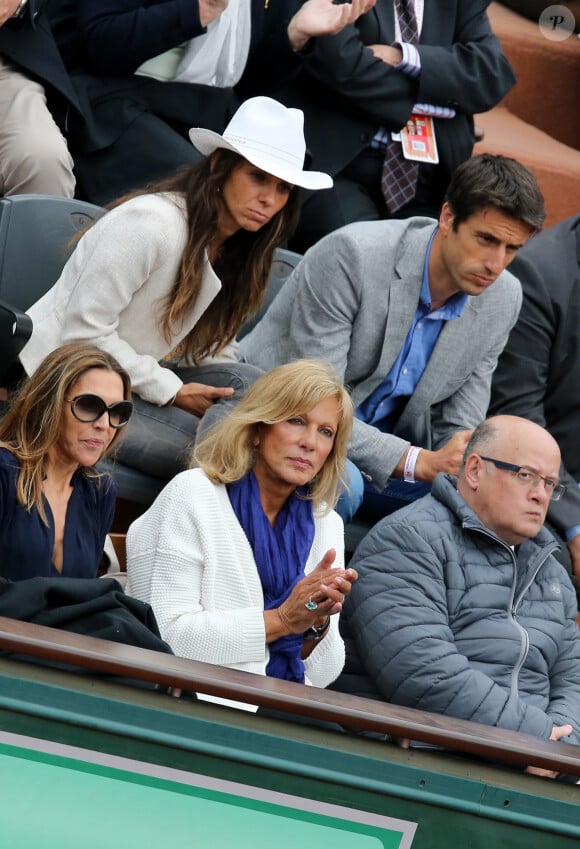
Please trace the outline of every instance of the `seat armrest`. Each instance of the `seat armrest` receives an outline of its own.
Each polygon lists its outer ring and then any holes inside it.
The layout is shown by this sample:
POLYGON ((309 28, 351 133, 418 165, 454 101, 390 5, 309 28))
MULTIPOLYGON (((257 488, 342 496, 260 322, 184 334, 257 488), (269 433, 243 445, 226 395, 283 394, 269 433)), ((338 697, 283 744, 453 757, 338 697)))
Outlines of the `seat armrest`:
POLYGON ((0 300, 0 385, 2 385, 5 378, 17 362, 19 354, 31 336, 33 324, 31 318, 25 313, 4 301, 0 300))

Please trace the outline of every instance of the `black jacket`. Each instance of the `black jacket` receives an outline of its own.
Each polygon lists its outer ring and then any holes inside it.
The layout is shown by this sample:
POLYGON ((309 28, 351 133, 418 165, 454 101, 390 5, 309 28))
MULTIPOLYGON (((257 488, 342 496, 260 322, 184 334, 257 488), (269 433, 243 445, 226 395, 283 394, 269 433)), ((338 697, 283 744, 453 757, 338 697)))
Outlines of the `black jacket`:
MULTIPOLYGON (((145 61, 205 32, 200 24, 197 0, 49 0, 48 11, 55 38, 88 116, 87 125, 73 128, 75 142, 83 152, 99 150, 112 144, 132 122, 140 111, 151 111, 172 123, 190 126, 198 119, 205 127, 221 131, 238 102, 231 89, 210 89, 207 109, 200 117, 197 91, 206 87, 185 83, 157 81, 134 75, 134 71, 145 61)), ((302 60, 292 51, 286 32, 288 21, 300 4, 299 0, 277 0, 268 4, 262 0, 251 0, 251 42, 247 66, 239 86, 239 98, 270 92, 274 82, 278 83, 294 73, 302 60)))
POLYGON ((562 534, 569 528, 580 523, 580 489, 575 485, 580 479, 580 452, 578 448, 578 434, 580 430, 580 214, 549 228, 529 241, 508 268, 521 280, 524 297, 521 311, 493 376, 490 412, 512 414, 528 418, 546 428, 558 442, 562 455, 561 479, 568 484, 568 490, 560 501, 550 503, 547 520, 562 534))
POLYGON ((0 54, 12 62, 27 75, 41 83, 46 91, 48 107, 62 130, 66 133, 70 110, 73 109, 76 115, 82 116, 83 110, 76 92, 64 64, 53 36, 44 7, 47 0, 29 0, 24 16, 19 19, 7 21, 0 29, 0 54))
POLYGON ((311 54, 305 60, 297 82, 279 94, 285 103, 304 109, 307 146, 313 155, 312 168, 335 174, 345 168, 372 139, 379 126, 396 131, 404 125, 416 103, 427 103, 455 108, 457 117, 449 120, 435 119, 438 149, 442 168, 448 178, 455 167, 470 156, 473 146, 473 114, 485 111, 495 106, 514 84, 515 77, 496 37, 491 30, 486 11, 490 0, 432 0, 425 4, 419 48, 422 70, 418 79, 413 79, 375 57, 366 45, 394 43, 395 38, 393 0, 377 0, 375 7, 337 35, 315 39, 311 54))
POLYGON ((9 581, 0 577, 0 616, 6 617, 157 651, 172 653, 168 645, 161 639, 153 611, 149 605, 125 594, 118 582, 113 579, 60 578, 33 578, 20 581, 9 581))

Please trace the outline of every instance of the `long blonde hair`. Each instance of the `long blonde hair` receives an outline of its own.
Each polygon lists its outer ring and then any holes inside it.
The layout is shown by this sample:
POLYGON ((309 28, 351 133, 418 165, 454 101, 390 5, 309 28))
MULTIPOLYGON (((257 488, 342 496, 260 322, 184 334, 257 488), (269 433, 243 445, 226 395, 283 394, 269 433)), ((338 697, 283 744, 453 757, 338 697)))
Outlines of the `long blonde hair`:
MULTIPOLYGON (((44 508, 42 484, 45 472, 45 464, 49 451, 57 442, 61 433, 65 402, 71 389, 84 373, 92 369, 102 369, 117 373, 121 378, 123 385, 123 396, 126 401, 131 399, 131 382, 128 374, 111 355, 92 345, 70 343, 56 349, 45 358, 31 377, 23 383, 13 398, 7 413, 0 423, 0 447, 10 451, 20 463, 16 494, 17 501, 29 511, 36 506, 43 523, 48 524, 44 508)), ((93 467, 84 467, 80 470, 88 477, 99 479, 101 474, 93 467)), ((118 439, 121 431, 116 431, 108 451, 118 439)))
POLYGON ((348 442, 351 434, 354 410, 349 394, 324 361, 303 359, 275 368, 258 379, 245 394, 231 413, 209 431, 207 435, 195 448, 192 457, 192 465, 198 465, 214 483, 228 484, 241 479, 253 465, 255 460, 255 445, 260 427, 284 421, 298 414, 305 413, 327 398, 336 398, 339 406, 339 421, 332 449, 324 465, 309 486, 309 497, 318 509, 324 505, 328 511, 335 505, 339 494, 339 485, 346 486, 345 471, 348 442))

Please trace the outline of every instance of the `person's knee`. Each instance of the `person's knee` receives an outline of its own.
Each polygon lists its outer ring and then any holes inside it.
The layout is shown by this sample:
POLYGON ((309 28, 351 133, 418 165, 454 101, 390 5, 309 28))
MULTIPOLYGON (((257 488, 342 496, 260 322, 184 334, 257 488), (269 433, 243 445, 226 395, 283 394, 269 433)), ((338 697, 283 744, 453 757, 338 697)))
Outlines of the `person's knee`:
MULTIPOLYGON (((177 369, 176 372, 184 382, 194 381, 221 388, 226 387, 234 389, 234 397, 237 401, 264 372, 257 367, 249 364, 236 361, 232 362, 214 363, 190 369, 177 369)), ((224 400, 231 401, 231 397, 224 400)))
POLYGON ((10 162, 4 164, 4 194, 8 195, 28 193, 67 197, 73 197, 75 190, 75 179, 73 171, 73 161, 64 138, 55 126, 54 133, 39 133, 21 140, 18 152, 10 162))
POLYGON ((235 397, 243 395, 250 387, 264 372, 257 367, 246 363, 238 363, 232 373, 232 381, 230 385, 235 389, 235 397))
POLYGON ((133 394, 134 410, 132 418, 114 454, 119 462, 145 474, 164 480, 168 480, 189 466, 191 451, 199 421, 198 417, 176 407, 158 407, 133 394))
MULTIPOLYGON (((213 386, 234 388, 234 395, 219 399, 207 409, 200 422, 196 436, 196 444, 201 441, 212 427, 232 411, 240 399, 255 381, 259 377, 263 374, 262 370, 248 364, 239 363, 234 366, 212 366, 203 370, 203 382, 213 386)), ((202 377, 202 373, 198 371, 198 379, 202 377)))
POLYGON ((361 473, 357 467, 349 460, 347 460, 346 471, 348 489, 344 489, 339 498, 335 509, 346 524, 351 520, 359 508, 363 500, 364 494, 364 481, 361 473))

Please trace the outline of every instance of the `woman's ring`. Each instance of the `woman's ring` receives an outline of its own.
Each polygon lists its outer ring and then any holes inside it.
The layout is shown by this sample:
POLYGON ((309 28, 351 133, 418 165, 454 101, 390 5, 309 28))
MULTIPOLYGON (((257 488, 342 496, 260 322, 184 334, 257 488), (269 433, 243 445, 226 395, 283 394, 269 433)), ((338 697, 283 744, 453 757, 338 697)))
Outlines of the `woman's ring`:
POLYGON ((305 608, 309 610, 309 611, 313 611, 317 609, 319 607, 318 606, 317 602, 312 600, 312 597, 310 597, 308 602, 305 603, 305 608))

